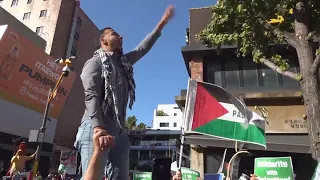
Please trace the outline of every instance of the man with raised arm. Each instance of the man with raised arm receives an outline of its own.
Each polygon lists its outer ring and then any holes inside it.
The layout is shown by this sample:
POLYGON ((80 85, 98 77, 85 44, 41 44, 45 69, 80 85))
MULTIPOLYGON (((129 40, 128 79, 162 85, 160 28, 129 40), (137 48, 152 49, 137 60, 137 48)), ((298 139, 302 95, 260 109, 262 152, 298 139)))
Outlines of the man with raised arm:
POLYGON ((81 78, 85 93, 85 102, 86 108, 76 138, 75 146, 80 153, 81 157, 82 175, 85 174, 94 150, 92 136, 98 132, 103 132, 104 136, 99 139, 100 147, 104 149, 101 153, 100 165, 98 171, 97 178, 102 179, 105 171, 109 180, 127 180, 129 172, 129 147, 130 149, 129 139, 124 127, 126 114, 126 110, 128 103, 130 110, 135 100, 135 82, 133 76, 133 65, 147 53, 152 47, 160 36, 162 30, 174 14, 174 10, 173 6, 169 6, 165 11, 161 19, 153 31, 147 35, 141 43, 129 53, 123 53, 122 42, 122 36, 117 33, 114 29, 107 27, 101 30, 100 41, 100 48, 94 52, 93 58, 89 59, 85 64, 81 74, 81 78))

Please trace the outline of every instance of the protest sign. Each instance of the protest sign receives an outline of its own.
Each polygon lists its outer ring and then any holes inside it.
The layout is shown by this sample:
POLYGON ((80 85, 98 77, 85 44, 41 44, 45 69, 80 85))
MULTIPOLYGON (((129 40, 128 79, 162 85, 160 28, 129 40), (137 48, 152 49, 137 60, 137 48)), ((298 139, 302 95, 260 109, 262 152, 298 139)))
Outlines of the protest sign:
POLYGON ((267 157, 265 158, 255 158, 255 164, 254 171, 255 175, 257 175, 259 180, 294 180, 293 175, 293 169, 291 157, 267 157))
POLYGON ((133 173, 133 180, 152 180, 152 173, 150 172, 137 172, 133 173))
POLYGON ((192 169, 184 167, 181 167, 181 170, 182 180, 196 180, 199 176, 200 178, 200 173, 192 169))

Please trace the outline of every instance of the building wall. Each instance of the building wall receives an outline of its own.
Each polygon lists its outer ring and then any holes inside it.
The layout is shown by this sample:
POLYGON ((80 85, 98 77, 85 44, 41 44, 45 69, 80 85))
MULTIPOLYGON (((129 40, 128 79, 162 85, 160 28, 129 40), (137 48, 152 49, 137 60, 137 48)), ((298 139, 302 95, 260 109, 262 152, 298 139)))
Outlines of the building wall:
POLYGON ((154 116, 153 120, 152 129, 169 130, 167 129, 174 130, 179 130, 181 129, 182 117, 182 113, 178 106, 175 104, 166 104, 162 105, 158 105, 158 108, 154 110, 154 116), (156 113, 158 110, 162 110, 165 114, 166 112, 166 116, 157 116, 156 113))
POLYGON ((84 111, 84 93, 80 78, 81 71, 84 64, 93 54, 94 51, 99 43, 99 30, 96 26, 80 7, 80 2, 77 0, 34 0, 29 4, 27 4, 27 0, 18 0, 17 6, 12 6, 12 0, 5 0, 1 6, 24 24, 34 32, 36 32, 37 27, 43 26, 43 32, 39 34, 47 43, 46 52, 55 58, 64 58, 68 55, 75 55, 79 58, 73 62, 74 67, 74 71, 77 75, 72 88, 66 102, 63 110, 60 115, 57 125, 54 141, 57 145, 72 148, 76 133, 84 111), (46 17, 40 17, 40 12, 47 9, 47 13, 46 17), (24 14, 30 12, 31 12, 29 19, 23 20, 24 14), (75 34, 80 35, 75 40, 75 34), (72 49, 76 51, 72 51, 74 54, 71 53, 72 49))
POLYGON ((76 50, 76 56, 80 58, 74 61, 74 71, 77 75, 72 88, 69 95, 59 119, 56 130, 55 139, 56 143, 61 146, 68 147, 72 148, 74 142, 77 129, 80 124, 83 113, 85 108, 84 101, 84 92, 80 76, 83 66, 86 61, 92 57, 93 53, 96 48, 99 41, 99 30, 81 8, 79 11, 79 17, 82 21, 81 25, 78 25, 75 30, 79 35, 79 40, 74 40, 73 43, 76 50))
POLYGON ((41 49, 45 50, 46 45, 46 41, 36 34, 30 29, 25 25, 23 24, 17 19, 4 9, 1 6, 0 9, 0 25, 7 25, 12 28, 19 34, 27 39, 28 39, 36 46, 41 49))
MULTIPOLYGON (((45 1, 41 0, 34 0, 29 4, 27 4, 27 0, 18 0, 18 4, 16 6, 12 6, 13 1, 9 0, 4 0, 2 6, 2 7, 23 23, 33 31, 36 32, 37 27, 43 26, 42 33, 38 34, 47 42, 46 53, 50 54, 51 52, 53 40, 54 40, 58 17, 61 9, 61 4, 69 0, 49 0, 45 1), (40 17, 40 12, 43 10, 47 10, 47 14, 46 17, 40 17), (23 20, 24 14, 31 12, 29 19, 23 20)), ((67 8, 63 10, 68 10, 67 8)))

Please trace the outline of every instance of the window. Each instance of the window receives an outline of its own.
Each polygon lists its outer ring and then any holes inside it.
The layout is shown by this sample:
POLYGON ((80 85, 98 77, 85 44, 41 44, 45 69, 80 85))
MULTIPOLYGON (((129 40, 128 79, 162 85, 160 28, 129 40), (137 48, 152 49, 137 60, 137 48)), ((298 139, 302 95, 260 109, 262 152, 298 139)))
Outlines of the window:
POLYGON ((3 4, 3 0, 0 0, 0 6, 3 4))
POLYGON ((72 47, 71 51, 71 55, 74 56, 76 56, 77 51, 75 47, 72 47))
POLYGON ((179 109, 179 107, 174 107, 174 109, 179 109))
POLYGON ((11 8, 13 6, 17 6, 19 1, 20 0, 12 0, 11 8))
POLYGON ((75 32, 74 36, 74 40, 75 38, 78 42, 79 38, 79 33, 75 32))
POLYGON ((47 15, 47 10, 41 10, 40 15, 40 19, 42 17, 46 17, 47 15))
POLYGON ((267 67, 263 64, 259 64, 259 70, 261 75, 262 83, 263 87, 274 88, 279 87, 278 78, 278 76, 276 72, 275 72, 271 69, 267 67))
POLYGON ((258 80, 258 76, 257 63, 254 62, 252 58, 242 58, 241 61, 242 70, 243 78, 243 82, 242 86, 246 88, 254 87, 258 87, 259 85, 258 80))
POLYGON ((36 28, 36 32, 39 36, 40 35, 43 33, 43 28, 45 27, 41 26, 36 28))
POLYGON ((29 20, 31 15, 31 12, 27 12, 29 13, 24 13, 23 20, 29 20))
POLYGON ((160 127, 169 127, 169 123, 160 123, 160 127))
POLYGON ((222 86, 222 72, 221 63, 220 61, 216 59, 212 60, 211 59, 207 59, 207 61, 210 61, 206 64, 207 68, 206 68, 207 70, 205 74, 207 83, 208 82, 211 83, 221 86, 222 86))
POLYGON ((77 23, 80 27, 82 24, 82 19, 78 17, 77 22, 77 23))
POLYGON ((31 4, 33 1, 34 0, 27 0, 27 4, 31 4))
POLYGON ((239 69, 239 60, 235 58, 234 58, 227 60, 224 65, 225 65, 225 80, 226 88, 231 89, 238 89, 240 86, 239 69))
POLYGON ((174 123, 174 127, 177 127, 177 123, 175 121, 174 123))
MULTIPOLYGON (((287 88, 298 88, 300 87, 299 82, 290 78, 286 76, 282 76, 282 85, 287 88)), ((288 62, 290 66, 289 71, 293 72, 298 73, 298 69, 299 65, 298 61, 297 56, 293 55, 290 55, 287 57, 289 61, 288 62)))
POLYGON ((174 116, 177 116, 177 113, 174 113, 174 116))

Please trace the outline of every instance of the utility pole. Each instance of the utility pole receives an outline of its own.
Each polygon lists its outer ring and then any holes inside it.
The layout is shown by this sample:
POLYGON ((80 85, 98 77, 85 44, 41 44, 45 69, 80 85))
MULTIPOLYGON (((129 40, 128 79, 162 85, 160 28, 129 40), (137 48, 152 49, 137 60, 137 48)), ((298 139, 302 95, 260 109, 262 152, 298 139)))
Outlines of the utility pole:
POLYGON ((57 82, 53 88, 50 88, 49 93, 48 91, 48 96, 42 123, 41 128, 38 130, 31 130, 29 138, 29 142, 37 142, 38 144, 34 163, 33 168, 32 174, 33 178, 36 175, 38 168, 42 146, 44 140, 47 122, 49 120, 50 122, 50 118, 48 116, 50 105, 51 103, 54 99, 56 97, 58 88, 64 78, 68 77, 73 68, 72 63, 72 61, 76 59, 78 57, 72 56, 68 59, 62 59, 62 58, 55 60, 55 63, 58 63, 64 65, 62 72, 57 82))

